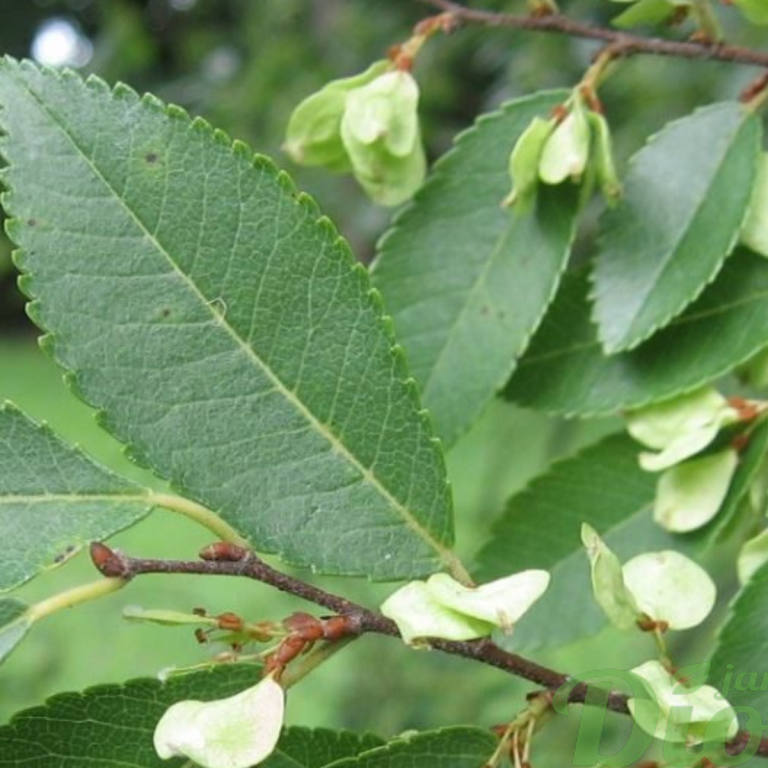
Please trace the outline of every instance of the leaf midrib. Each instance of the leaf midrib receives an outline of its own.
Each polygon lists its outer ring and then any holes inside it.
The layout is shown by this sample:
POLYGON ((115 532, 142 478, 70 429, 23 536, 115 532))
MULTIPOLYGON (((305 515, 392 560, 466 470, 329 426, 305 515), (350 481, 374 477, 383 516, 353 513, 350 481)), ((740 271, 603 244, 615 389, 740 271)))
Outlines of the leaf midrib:
POLYGON ((262 371, 289 403, 323 436, 336 452, 348 461, 360 474, 363 480, 376 489, 400 515, 406 525, 432 548, 446 562, 451 560, 450 551, 431 535, 411 513, 379 480, 338 438, 329 427, 312 413, 296 395, 256 353, 226 320, 224 315, 201 292, 191 278, 183 273, 171 255, 137 215, 129 207, 56 115, 16 73, 7 69, 30 97, 57 127, 94 175, 121 206, 129 218, 144 235, 162 257, 207 309, 218 324, 229 334, 236 344, 262 371))

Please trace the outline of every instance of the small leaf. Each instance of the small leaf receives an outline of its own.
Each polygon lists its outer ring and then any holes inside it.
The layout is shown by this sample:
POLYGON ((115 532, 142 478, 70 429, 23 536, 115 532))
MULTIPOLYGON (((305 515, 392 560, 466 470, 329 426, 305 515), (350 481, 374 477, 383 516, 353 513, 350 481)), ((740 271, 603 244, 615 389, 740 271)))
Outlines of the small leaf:
POLYGON ((201 626, 218 627, 217 618, 195 614, 189 614, 172 610, 144 609, 137 606, 128 606, 123 609, 122 616, 126 619, 132 621, 156 623, 165 626, 192 625, 201 626))
POLYGON ((143 518, 152 508, 147 498, 149 491, 95 463, 78 449, 62 442, 44 425, 37 425, 9 403, 0 407, 0 539, 10 545, 9 554, 0 559, 0 591, 8 590, 28 580, 41 571, 59 565, 93 540, 103 540, 143 518))
POLYGON ((28 608, 27 604, 17 599, 5 597, 0 599, 0 662, 1 664, 21 641, 29 630, 31 623, 24 615, 28 608))
MULTIPOLYGON (((619 558, 625 559, 644 551, 689 546, 654 524, 651 515, 655 491, 655 478, 637 465, 637 446, 627 435, 621 434, 608 437, 575 455, 559 461, 508 502, 507 509, 493 525, 488 543, 478 553, 473 576, 483 582, 507 575, 511 562, 520 569, 539 568, 550 571, 552 584, 515 630, 509 643, 515 650, 559 646, 596 632, 605 625, 605 616, 591 596, 590 570, 584 555, 580 534, 582 523, 586 522, 598 532, 619 558)), ((504 644, 504 636, 499 636, 496 641, 504 644)))
POLYGON ((710 614, 716 599, 716 587, 706 571, 689 558, 674 550, 649 552, 638 555, 625 563, 623 567, 623 575, 626 586, 631 592, 640 610, 657 622, 665 622, 670 629, 681 630, 697 626, 710 614))
POLYGON ((612 624, 620 629, 627 629, 635 627, 641 614, 632 594, 627 588, 624 581, 621 562, 606 545, 594 529, 586 523, 582 525, 581 537, 590 562, 593 591, 595 598, 612 624))
POLYGON ((715 649, 712 656, 709 680, 712 684, 720 687, 733 705, 751 708, 762 717, 763 723, 768 715, 768 688, 765 670, 765 660, 768 654, 768 612, 764 609, 768 602, 768 565, 764 565, 751 575, 749 582, 741 590, 731 605, 728 617, 719 632, 715 649))
POLYGON ((45 342, 85 400, 102 412, 102 424, 129 448, 135 459, 169 480, 186 497, 202 503, 265 552, 279 553, 287 561, 326 572, 396 579, 432 573, 452 561, 452 504, 443 459, 378 299, 345 242, 306 196, 270 163, 202 122, 120 85, 112 92, 100 81, 4 60, 0 66, 2 150, 7 160, 5 205, 11 234, 22 249, 16 255, 35 320, 50 333, 45 342))
POLYGON ((560 90, 519 99, 484 117, 458 139, 455 148, 438 162, 430 179, 382 240, 372 274, 374 285, 381 291, 412 370, 444 445, 450 445, 470 426, 509 377, 556 290, 571 249, 579 198, 573 188, 539 188, 535 209, 522 214, 499 206, 509 189, 508 160, 512 148, 535 117, 547 114, 568 95, 560 90))
POLYGON ((709 106, 665 127, 635 156, 625 180, 624 195, 619 205, 603 215, 601 244, 593 273, 595 305, 594 314, 604 348, 609 353, 632 349, 677 315, 713 280, 736 243, 748 209, 755 178, 761 131, 759 119, 741 104, 728 102, 709 106))
POLYGON ((602 354, 589 314, 586 274, 582 271, 565 276, 561 290, 511 380, 505 394, 522 405, 558 414, 588 416, 614 413, 620 409, 635 408, 689 392, 723 375, 768 345, 768 266, 763 259, 743 250, 729 259, 715 283, 681 316, 633 352, 609 356, 602 354))
POLYGON ((654 507, 654 520, 667 530, 679 533, 689 532, 703 527, 716 515, 726 497, 732 479, 738 463, 738 455, 732 447, 728 449, 681 463, 664 472, 658 480, 656 500, 654 507))

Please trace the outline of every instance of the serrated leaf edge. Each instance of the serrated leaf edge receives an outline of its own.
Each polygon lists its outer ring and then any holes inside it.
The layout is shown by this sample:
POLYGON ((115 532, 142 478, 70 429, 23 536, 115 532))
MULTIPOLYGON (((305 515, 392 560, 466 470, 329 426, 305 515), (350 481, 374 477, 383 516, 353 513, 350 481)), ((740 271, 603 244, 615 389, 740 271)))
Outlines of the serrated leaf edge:
MULTIPOLYGON (((721 270, 725 262, 734 252, 739 240, 741 230, 749 212, 749 204, 743 211, 742 218, 731 239, 724 255, 717 263, 710 274, 690 297, 641 335, 628 342, 615 344, 604 336, 604 326, 598 314, 599 301, 605 294, 599 290, 597 278, 597 265, 603 250, 604 231, 601 229, 596 257, 589 272, 590 288, 588 298, 592 306, 590 316, 598 331, 598 340, 605 354, 610 355, 632 351, 649 339, 658 331, 668 326, 670 322, 694 302, 715 279, 721 270)), ((728 104, 738 105, 738 102, 723 101, 701 107, 686 115, 667 123, 658 131, 649 137, 642 147, 630 158, 626 174, 628 175, 642 152, 653 144, 668 130, 703 112, 728 104)), ((756 153, 760 147, 759 143, 761 128, 754 114, 744 109, 743 121, 735 133, 742 133, 751 122, 756 123, 756 153)), ((718 168, 718 173, 727 161, 732 149, 731 144, 718 168)), ((699 217, 704 197, 697 205, 692 221, 699 217)), ((682 237, 677 240, 676 248, 686 239, 690 229, 686 229, 682 237)), ((668 264, 664 264, 662 272, 666 270, 668 264)), ((623 340, 629 335, 625 332, 623 340)))

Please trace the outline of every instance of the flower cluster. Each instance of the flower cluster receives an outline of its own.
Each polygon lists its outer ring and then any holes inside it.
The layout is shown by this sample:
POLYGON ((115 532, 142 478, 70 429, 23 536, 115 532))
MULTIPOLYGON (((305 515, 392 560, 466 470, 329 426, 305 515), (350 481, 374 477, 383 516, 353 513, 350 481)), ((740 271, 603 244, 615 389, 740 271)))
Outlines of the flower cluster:
POLYGON ((596 180, 608 202, 615 202, 622 193, 613 159, 609 126, 602 114, 587 107, 578 88, 566 103, 552 116, 547 119, 536 116, 517 140, 509 159, 509 170, 513 189, 503 203, 527 210, 535 196, 539 183, 557 185, 569 181, 590 187, 596 180))
POLYGON ((432 637, 453 640, 468 640, 489 636, 497 626, 509 634, 516 623, 542 595, 549 585, 549 573, 542 570, 528 570, 476 587, 466 587, 446 574, 435 574, 426 581, 412 581, 390 596, 381 606, 382 613, 396 623, 406 644, 419 645, 422 639, 432 637))
POLYGON ((417 112, 419 93, 418 84, 409 72, 393 68, 391 62, 383 60, 376 62, 364 72, 356 76, 332 81, 298 105, 289 121, 284 149, 298 163, 313 166, 324 166, 333 171, 351 172, 372 200, 382 205, 395 206, 410 198, 423 182, 426 171, 426 163, 417 112))

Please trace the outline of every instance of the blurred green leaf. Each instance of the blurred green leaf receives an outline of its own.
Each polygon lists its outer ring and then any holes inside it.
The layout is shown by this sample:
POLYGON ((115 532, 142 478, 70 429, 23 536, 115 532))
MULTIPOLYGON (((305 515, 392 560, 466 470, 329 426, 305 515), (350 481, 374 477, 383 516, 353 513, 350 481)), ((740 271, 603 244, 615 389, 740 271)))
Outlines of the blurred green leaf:
POLYGON ((605 623, 605 617, 592 596, 589 562, 580 538, 582 522, 592 526, 622 561, 641 552, 681 546, 680 539, 669 534, 652 521, 652 512, 657 476, 640 469, 637 460, 639 446, 625 434, 610 436, 574 456, 556 462, 548 472, 533 481, 530 486, 510 499, 506 511, 493 525, 489 541, 477 555, 477 577, 482 582, 528 568, 550 569, 552 579, 548 591, 521 621, 507 643, 514 649, 559 646, 599 630, 605 623))
POLYGON ((768 652, 768 614, 764 608, 768 602, 768 563, 757 571, 739 593, 732 604, 728 618, 720 630, 711 660, 709 680, 714 686, 719 688, 732 705, 750 708, 757 711, 764 721, 768 714, 768 690, 765 685, 765 659, 768 652), (729 684, 728 689, 724 690, 726 680, 729 684))
POLYGON ((595 328, 590 319, 587 276, 583 270, 567 276, 557 297, 505 391, 506 396, 520 404, 554 413, 585 416, 613 413, 622 408, 635 408, 688 392, 723 375, 768 344, 768 265, 765 259, 741 250, 727 261, 719 277, 686 312, 644 344, 630 352, 607 356, 602 353, 595 328))
POLYGON ((0 408, 0 540, 5 541, 9 549, 0 561, 0 591, 10 589, 28 580, 41 570, 55 566, 68 559, 91 541, 104 539, 137 522, 151 510, 146 489, 114 474, 93 461, 77 449, 62 442, 46 427, 35 424, 9 403, 0 408))
POLYGON ((508 378, 552 298, 569 255, 575 228, 577 193, 573 188, 540 189, 535 210, 521 213, 500 206, 509 191, 508 157, 518 138, 536 116, 546 115, 568 95, 564 91, 538 94, 508 103, 500 111, 481 117, 473 128, 461 135, 453 149, 439 161, 429 182, 382 240, 371 278, 383 296, 414 374, 421 385, 424 404, 430 410, 444 444, 450 445, 467 429, 508 378))
POLYGON ((432 435, 363 268, 355 264, 345 243, 312 203, 266 160, 175 108, 166 110, 155 98, 140 99, 124 85, 111 92, 96 78, 88 82, 7 60, 0 69, 4 153, 10 166, 5 176, 11 236, 23 247, 18 258, 36 321, 53 334, 46 340, 60 364, 75 374, 74 385, 86 400, 104 412, 104 425, 129 447, 135 459, 173 481, 183 494, 204 503, 253 541, 257 548, 324 572, 367 575, 384 580, 433 572, 451 558, 452 510, 442 454, 432 435), (295 471, 300 464, 303 481, 297 488, 295 471))
POLYGON ((750 203, 760 149, 761 125, 757 117, 740 103, 728 102, 706 107, 665 127, 633 158, 624 185, 624 196, 616 208, 607 210, 602 219, 602 238, 593 273, 594 316, 599 328, 598 334, 607 353, 632 349, 655 332, 691 302, 715 276, 736 243, 750 203))

